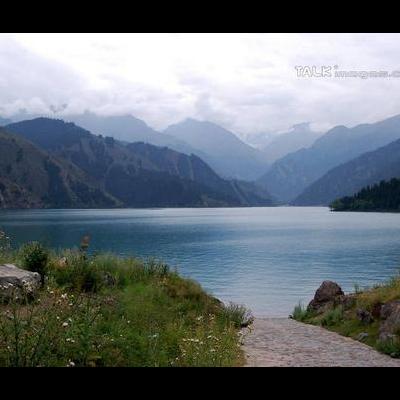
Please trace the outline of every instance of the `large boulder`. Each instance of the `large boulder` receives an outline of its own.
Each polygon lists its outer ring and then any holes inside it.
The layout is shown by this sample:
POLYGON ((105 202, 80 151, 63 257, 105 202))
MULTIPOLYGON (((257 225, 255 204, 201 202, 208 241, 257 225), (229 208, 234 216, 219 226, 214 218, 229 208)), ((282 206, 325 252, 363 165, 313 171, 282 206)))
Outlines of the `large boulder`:
POLYGON ((379 334, 379 340, 384 341, 396 339, 399 339, 400 329, 400 300, 396 300, 384 304, 381 308, 381 317, 382 321, 380 325, 379 334))
POLYGON ((8 301, 12 299, 21 299, 34 297, 34 296, 41 285, 41 277, 39 273, 27 271, 19 268, 12 264, 7 264, 3 265, 0 265, 0 301, 8 301))
POLYGON ((309 304, 307 309, 310 311, 319 312, 324 311, 329 305, 334 305, 337 300, 344 296, 344 293, 338 284, 332 281, 324 281, 321 285, 317 290, 315 294, 313 299, 309 304))

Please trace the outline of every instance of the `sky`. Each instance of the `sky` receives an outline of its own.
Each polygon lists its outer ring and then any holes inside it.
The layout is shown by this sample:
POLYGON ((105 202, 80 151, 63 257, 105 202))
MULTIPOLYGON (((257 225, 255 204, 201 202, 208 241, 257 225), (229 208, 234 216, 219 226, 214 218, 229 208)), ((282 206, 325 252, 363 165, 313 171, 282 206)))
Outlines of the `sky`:
POLYGON ((400 113, 400 77, 372 78, 298 75, 299 67, 316 67, 315 72, 321 72, 321 67, 331 67, 331 71, 400 71, 400 34, 320 34, 316 33, 234 34, 188 34, 180 33, 158 34, 25 34, 0 34, 0 116, 9 117, 23 108, 32 113, 48 113, 50 108, 57 111, 60 116, 78 113, 88 110, 104 115, 131 114, 146 121, 153 128, 161 130, 188 117, 216 122, 245 139, 264 133, 287 131, 295 123, 310 122, 313 130, 324 131, 336 125, 353 126, 360 123, 373 122, 400 113))

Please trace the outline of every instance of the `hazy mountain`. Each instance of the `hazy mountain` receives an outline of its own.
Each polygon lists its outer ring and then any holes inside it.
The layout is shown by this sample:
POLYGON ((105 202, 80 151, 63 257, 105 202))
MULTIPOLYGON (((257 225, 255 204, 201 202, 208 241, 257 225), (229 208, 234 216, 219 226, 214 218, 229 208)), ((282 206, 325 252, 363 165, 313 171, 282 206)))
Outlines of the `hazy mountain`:
POLYGON ((157 131, 148 126, 145 122, 131 115, 111 116, 101 116, 87 111, 82 114, 66 116, 64 119, 72 122, 97 135, 109 136, 122 141, 129 142, 144 142, 159 146, 164 146, 187 154, 191 154, 195 150, 186 143, 173 137, 157 131))
POLYGON ((372 124, 362 124, 350 129, 344 126, 337 126, 318 139, 310 148, 297 151, 289 154, 274 163, 258 182, 266 187, 272 196, 283 202, 290 202, 302 193, 305 189, 331 169, 356 157, 366 152, 374 150, 400 138, 400 115, 372 124))
POLYGON ((400 177, 400 139, 372 152, 365 153, 354 159, 331 170, 315 182, 302 193, 293 203, 296 205, 328 205, 335 199, 346 196, 351 196, 362 188, 376 183, 382 180, 388 180, 394 177, 400 177))
POLYGON ((112 207, 120 204, 117 200, 108 195, 77 168, 69 163, 58 159, 39 149, 27 140, 7 133, 4 129, 0 129, 0 208, 37 208, 50 207, 55 208, 66 207, 112 207))
MULTIPOLYGON (((143 143, 132 143, 126 145, 110 137, 105 137, 96 136, 72 123, 66 123, 61 120, 40 118, 32 120, 19 122, 6 126, 10 131, 23 136, 60 159, 66 160, 80 168, 86 174, 94 179, 99 186, 116 198, 125 206, 139 207, 160 206, 229 206, 248 205, 238 196, 231 183, 222 179, 205 163, 198 157, 194 155, 189 156, 172 150, 143 143)), ((264 204, 271 204, 271 200, 266 198, 264 204)))
POLYGON ((164 133, 177 138, 187 143, 193 148, 202 152, 202 157, 216 172, 225 177, 242 179, 247 180, 253 180, 260 176, 265 170, 267 163, 265 157, 262 152, 244 143, 233 133, 213 123, 205 121, 199 121, 192 119, 186 119, 185 121, 168 127, 164 133))
POLYGON ((310 124, 308 123, 295 124, 290 131, 277 135, 262 149, 270 163, 272 163, 288 154, 304 148, 310 147, 322 133, 315 132, 310 129, 310 124))
POLYGON ((0 127, 2 127, 11 123, 12 121, 9 119, 4 118, 0 117, 0 127))
POLYGON ((258 132, 260 133, 246 134, 242 135, 245 137, 244 141, 248 144, 260 150, 262 150, 266 147, 276 138, 278 134, 273 132, 258 132))

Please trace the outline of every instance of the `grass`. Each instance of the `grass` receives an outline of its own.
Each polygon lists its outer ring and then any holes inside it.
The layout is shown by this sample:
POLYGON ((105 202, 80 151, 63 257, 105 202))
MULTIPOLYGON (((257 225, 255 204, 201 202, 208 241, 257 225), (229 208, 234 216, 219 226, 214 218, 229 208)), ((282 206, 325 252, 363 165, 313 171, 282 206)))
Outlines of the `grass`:
MULTIPOLYGON (((232 304, 226 306, 208 294, 195 282, 181 277, 162 262, 154 260, 143 261, 133 258, 123 258, 110 254, 98 254, 90 256, 82 249, 57 252, 48 251, 43 288, 33 300, 7 302, 0 305, 0 366, 20 366, 24 367, 45 366, 146 366, 150 367, 167 366, 239 366, 243 360, 240 327, 252 322, 251 314, 244 307, 232 304)), ((7 249, 0 250, 0 263, 15 263, 30 269, 29 260, 39 258, 26 256, 26 245, 23 251, 7 249)), ((33 249, 38 253, 36 244, 33 249)))
POLYGON ((400 357, 400 341, 396 340, 392 340, 383 342, 379 340, 379 328, 382 321, 379 317, 375 317, 373 322, 369 324, 362 323, 357 316, 357 310, 361 309, 372 313, 376 305, 381 305, 391 301, 400 299, 400 276, 395 276, 386 282, 363 290, 355 284, 355 302, 349 307, 345 309, 343 306, 332 306, 321 313, 310 312, 300 305, 296 306, 293 312, 293 319, 307 323, 322 326, 330 330, 359 341, 360 333, 367 333, 367 336, 363 335, 362 342, 375 348, 379 351, 390 355, 393 357, 400 357))

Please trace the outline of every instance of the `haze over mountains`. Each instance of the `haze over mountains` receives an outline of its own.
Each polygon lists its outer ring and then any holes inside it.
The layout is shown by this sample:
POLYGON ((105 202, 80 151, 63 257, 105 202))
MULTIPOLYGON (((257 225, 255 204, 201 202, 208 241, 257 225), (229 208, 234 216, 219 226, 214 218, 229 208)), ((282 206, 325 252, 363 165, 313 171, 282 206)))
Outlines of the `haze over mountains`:
POLYGON ((330 130, 322 136, 308 149, 302 149, 287 155, 275 162, 266 173, 257 182, 268 188, 271 194, 281 202, 288 203, 292 201, 297 197, 307 188, 331 169, 356 157, 366 152, 374 150, 400 138, 400 115, 398 115, 373 124, 362 124, 350 129, 344 126, 338 126, 330 130))
MULTIPOLYGON (((105 206, 104 204, 79 202, 75 197, 84 196, 80 192, 81 185, 85 185, 83 192, 87 193, 89 183, 99 193, 109 202, 107 206, 139 207, 222 206, 271 205, 271 199, 268 193, 252 184, 223 180, 203 161, 195 155, 188 156, 170 149, 158 147, 140 142, 125 144, 110 137, 96 136, 72 123, 44 118, 38 118, 8 125, 6 129, 11 133, 4 133, 8 141, 13 141, 13 135, 17 135, 17 147, 26 147, 32 150, 25 152, 26 165, 29 165, 31 152, 35 154, 41 152, 43 160, 53 159, 58 168, 52 168, 53 174, 57 177, 56 182, 66 175, 63 166, 73 168, 80 180, 77 185, 76 196, 64 196, 66 190, 64 184, 58 183, 54 187, 61 187, 64 198, 61 203, 58 198, 47 199, 42 192, 31 190, 36 201, 26 200, 20 206, 62 207, 76 207, 105 206), (28 140, 41 149, 34 147, 28 140)), ((49 189, 50 179, 43 181, 39 174, 37 178, 43 187, 49 189)), ((36 179, 34 175, 29 179, 21 178, 23 184, 30 185, 30 181, 36 179)), ((6 207, 10 202, 3 201, 2 207, 6 207)), ((23 186, 20 192, 27 192, 23 186)), ((19 154, 18 148, 14 151, 19 154)))

